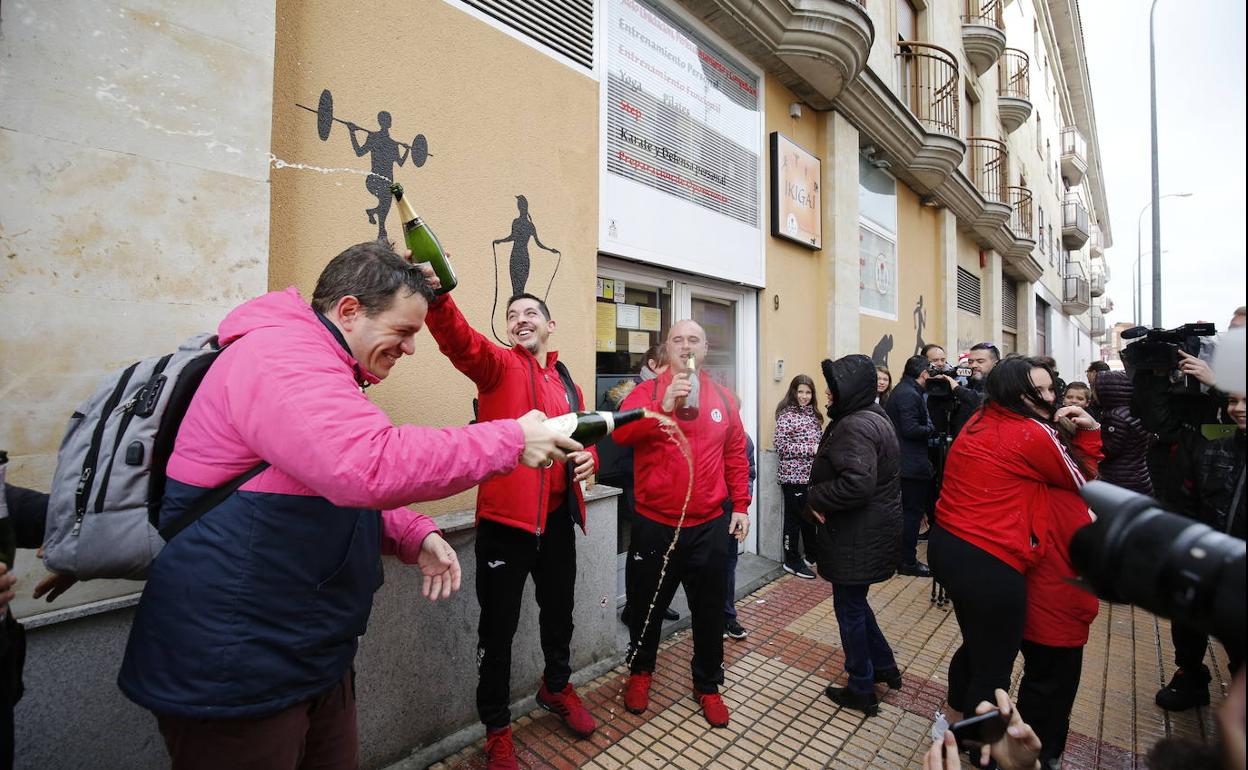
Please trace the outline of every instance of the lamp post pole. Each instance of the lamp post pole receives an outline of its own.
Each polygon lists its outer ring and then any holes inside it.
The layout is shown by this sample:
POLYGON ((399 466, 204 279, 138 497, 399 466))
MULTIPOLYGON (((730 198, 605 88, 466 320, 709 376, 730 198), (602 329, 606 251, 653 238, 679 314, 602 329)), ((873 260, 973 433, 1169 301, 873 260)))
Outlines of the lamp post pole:
MULTIPOLYGON (((1191 192, 1166 194, 1154 201, 1144 204, 1137 218, 1137 258, 1135 262, 1135 276, 1134 309, 1133 316, 1136 325, 1142 325, 1144 321, 1144 312, 1142 292, 1142 258, 1143 254, 1141 232, 1143 214, 1151 207, 1154 212, 1154 235, 1159 236, 1158 214, 1159 210, 1154 204, 1157 200, 1168 198, 1187 198, 1192 196, 1191 192)), ((1154 276, 1154 300, 1158 297, 1159 268, 1161 251, 1154 246, 1153 253, 1154 276)), ((1155 311, 1153 319, 1153 326, 1160 326, 1160 316, 1155 311)))
POLYGON ((1150 7, 1149 28, 1150 88, 1151 126, 1151 165, 1152 187, 1152 270, 1153 274, 1152 297, 1152 323, 1155 327, 1161 325, 1161 251, 1159 195, 1158 147, 1154 31, 1154 17, 1157 0, 1153 0, 1150 7))

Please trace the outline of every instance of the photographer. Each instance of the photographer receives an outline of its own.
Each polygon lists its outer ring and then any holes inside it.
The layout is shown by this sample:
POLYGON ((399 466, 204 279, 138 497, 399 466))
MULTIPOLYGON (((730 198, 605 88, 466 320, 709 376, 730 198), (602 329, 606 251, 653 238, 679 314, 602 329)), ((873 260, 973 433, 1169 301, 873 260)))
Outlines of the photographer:
POLYGON ((902 550, 899 574, 920 577, 930 576, 930 569, 916 558, 919 527, 931 501, 934 470, 928 451, 928 441, 937 434, 929 415, 924 392, 924 388, 930 377, 930 363, 923 355, 915 355, 906 361, 901 380, 895 388, 885 407, 886 412, 895 427, 900 446, 902 507, 902 550))
MULTIPOLYGON (((1192 455, 1182 465, 1185 470, 1180 487, 1180 509, 1187 515, 1217 530, 1242 540, 1245 536, 1245 446, 1246 402, 1243 393, 1233 393, 1228 398, 1227 412, 1236 425, 1236 433, 1230 437, 1195 445, 1192 455)), ((1176 620, 1171 626, 1177 669, 1167 686, 1158 691, 1154 701, 1162 708, 1173 712, 1210 703, 1208 686, 1212 676, 1203 661, 1208 645, 1208 635, 1176 620)), ((1236 671, 1242 663, 1243 650, 1227 647, 1232 671, 1236 671)))
POLYGON ((937 433, 939 451, 933 458, 936 468, 937 486, 943 467, 944 453, 948 444, 960 431, 982 400, 980 394, 970 387, 963 386, 957 377, 959 371, 948 365, 946 351, 936 343, 924 346, 921 354, 927 359, 932 368, 930 372, 931 378, 926 385, 928 410, 937 433))

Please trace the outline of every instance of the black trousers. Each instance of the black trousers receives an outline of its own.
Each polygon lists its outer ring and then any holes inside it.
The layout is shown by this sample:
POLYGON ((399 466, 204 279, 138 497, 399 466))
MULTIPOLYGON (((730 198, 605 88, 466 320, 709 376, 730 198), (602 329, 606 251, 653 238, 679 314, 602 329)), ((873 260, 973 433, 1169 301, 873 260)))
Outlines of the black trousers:
POLYGON ((781 483, 783 499, 783 546, 785 562, 794 565, 800 563, 802 555, 812 563, 816 562, 816 537, 815 526, 802 518, 801 512, 807 503, 806 497, 808 485, 781 483), (801 543, 799 549, 799 536, 801 543))
POLYGON ((927 514, 931 503, 933 483, 932 479, 921 479, 901 478, 902 514, 903 519, 901 561, 903 565, 914 565, 917 561, 917 550, 918 536, 922 520, 927 514))
POLYGON ((963 640, 950 662, 948 677, 948 704, 965 715, 972 715, 979 701, 995 702, 994 689, 1009 690, 1013 665, 1022 642, 1027 597, 1025 580, 1022 574, 985 551, 945 531, 937 523, 931 530, 928 549, 930 565, 936 578, 944 587, 953 605, 963 640))
POLYGON ((1053 647, 1025 640, 1020 644, 1024 660, 1024 673, 1021 681, 1016 705, 1024 720, 1032 726, 1042 743, 1040 758, 1042 766, 1062 755, 1067 740, 1071 713, 1080 683, 1083 647, 1053 647))
MULTIPOLYGON (((1175 650, 1175 662, 1178 667, 1191 671, 1198 671, 1203 664, 1209 641, 1209 636, 1199 629, 1177 622, 1171 622, 1171 635, 1175 650)), ((1243 661, 1243 652, 1224 646, 1232 674, 1236 673, 1243 661)))
POLYGON ((723 682, 723 642, 726 562, 728 547, 727 528, 731 515, 722 515, 703 524, 682 528, 661 583, 660 576, 664 556, 677 534, 677 529, 640 516, 634 521, 628 558, 631 568, 626 577, 629 608, 631 673, 654 672, 663 614, 680 584, 684 586, 691 612, 694 649, 692 678, 695 690, 701 693, 716 693, 723 682))
POLYGON ((532 575, 539 612, 540 639, 545 661, 544 679, 549 690, 558 692, 566 686, 570 673, 570 643, 574 627, 572 615, 574 603, 576 573, 575 526, 565 505, 548 515, 546 530, 539 536, 518 528, 486 520, 479 521, 475 546, 476 564, 476 592, 481 611, 478 628, 478 665, 479 679, 476 698, 479 717, 488 729, 502 728, 510 723, 511 684, 510 680, 512 643, 519 621, 523 592, 527 576, 532 575))

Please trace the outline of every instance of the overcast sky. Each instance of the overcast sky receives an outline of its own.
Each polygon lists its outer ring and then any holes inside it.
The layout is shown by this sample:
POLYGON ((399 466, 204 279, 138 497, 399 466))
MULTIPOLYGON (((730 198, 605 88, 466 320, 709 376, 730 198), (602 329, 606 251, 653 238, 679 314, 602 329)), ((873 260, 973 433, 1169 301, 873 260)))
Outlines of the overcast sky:
MULTIPOLYGON (((1161 200, 1161 235, 1163 256, 1162 323, 1166 327, 1206 319, 1224 328, 1234 309, 1245 303, 1245 5, 1243 0, 1158 0, 1155 20, 1160 194, 1191 192, 1193 197, 1161 200)), ((1107 324, 1132 320, 1132 271, 1137 252, 1137 218, 1151 199, 1148 28, 1148 0, 1081 0, 1080 5, 1114 245, 1106 254, 1112 275, 1106 292, 1116 304, 1107 324)), ((1140 229, 1144 253, 1144 322, 1151 325, 1151 213, 1145 213, 1140 229)))

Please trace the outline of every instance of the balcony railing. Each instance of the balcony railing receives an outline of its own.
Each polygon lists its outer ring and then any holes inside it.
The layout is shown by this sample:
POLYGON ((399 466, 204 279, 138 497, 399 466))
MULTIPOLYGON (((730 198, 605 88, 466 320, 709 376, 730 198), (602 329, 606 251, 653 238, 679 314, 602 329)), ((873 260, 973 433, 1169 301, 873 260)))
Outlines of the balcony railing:
POLYGON ((1028 188, 1019 186, 1008 186, 1009 202, 1012 208, 1012 212, 1010 220, 1010 228, 1016 238, 1023 239, 1035 240, 1033 229, 1033 198, 1032 193, 1028 188))
POLYGON ((1077 185, 1082 181, 1087 169, 1087 142, 1076 126, 1068 126, 1062 129, 1060 137, 1061 145, 1061 172, 1069 185, 1077 185))
POLYGON ((1063 244, 1067 249, 1076 250, 1082 247, 1088 240, 1090 233, 1089 218, 1088 211, 1077 197, 1068 196, 1063 204, 1062 238, 1063 244))
POLYGON ((997 203, 1010 204, 1005 183, 1007 169, 1008 151, 1004 142, 986 137, 969 137, 967 141, 969 166, 973 183, 986 200, 997 203))
POLYGON ((1104 239, 1102 231, 1098 224, 1092 222, 1089 240, 1089 247, 1090 255, 1094 258, 1102 257, 1104 253, 1104 239))
POLYGON ((1005 30, 1003 15, 1003 4, 1001 0, 966 0, 961 23, 994 27, 1000 30, 1005 30))
POLYGON ((912 41, 900 41, 897 52, 899 97, 927 130, 954 136, 959 136, 959 79, 957 59, 946 49, 927 43, 912 41))
POLYGON ((1093 305, 1090 309, 1090 336, 1095 339, 1099 339, 1104 337, 1106 333, 1106 326, 1104 316, 1099 306, 1093 305))
POLYGON ((1107 281, 1105 273, 1100 269, 1094 266, 1091 271, 1090 286, 1090 292, 1092 297, 1100 297, 1104 295, 1106 288, 1107 281))
POLYGON ((1029 60, 1027 54, 1020 49, 1006 48, 1000 59, 999 84, 998 95, 1004 97, 1010 97, 1030 101, 1029 88, 1029 60))
POLYGON ((1067 259, 1063 281, 1063 309, 1067 314, 1076 315, 1087 312, 1091 305, 1091 298, 1089 282, 1085 276, 1083 265, 1078 260, 1067 259))

